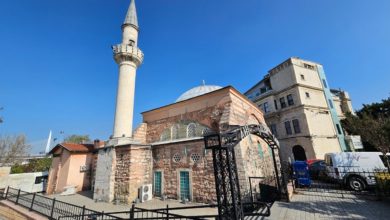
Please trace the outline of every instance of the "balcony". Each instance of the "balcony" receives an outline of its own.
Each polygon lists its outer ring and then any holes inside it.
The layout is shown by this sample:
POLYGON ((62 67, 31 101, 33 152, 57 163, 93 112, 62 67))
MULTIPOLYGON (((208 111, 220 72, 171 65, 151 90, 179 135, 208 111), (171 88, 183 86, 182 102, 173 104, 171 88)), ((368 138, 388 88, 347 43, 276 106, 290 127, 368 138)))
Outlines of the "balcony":
POLYGON ((131 45, 118 44, 113 46, 112 47, 114 55, 114 58, 117 63, 120 63, 126 61, 130 61, 135 62, 137 66, 141 64, 143 62, 144 56, 143 52, 137 47, 135 47, 131 45))

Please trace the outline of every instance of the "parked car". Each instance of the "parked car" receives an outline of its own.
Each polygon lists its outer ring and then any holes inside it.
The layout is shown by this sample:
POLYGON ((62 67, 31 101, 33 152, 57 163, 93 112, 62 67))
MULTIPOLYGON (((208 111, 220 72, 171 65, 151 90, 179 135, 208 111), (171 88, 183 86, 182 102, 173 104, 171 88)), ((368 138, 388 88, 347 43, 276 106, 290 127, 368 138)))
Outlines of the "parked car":
MULTIPOLYGON (((325 154, 326 174, 329 177, 333 179, 343 183, 351 189, 356 191, 360 191, 365 189, 376 184, 375 175, 379 172, 383 172, 387 171, 384 158, 382 153, 378 152, 341 152, 339 153, 329 153, 325 154)), ((390 159, 390 154, 388 156, 390 159)))
POLYGON ((309 160, 307 161, 309 170, 310 177, 314 179, 317 179, 322 176, 325 176, 326 166, 326 164, 324 160, 320 160, 316 159, 317 160, 309 160))

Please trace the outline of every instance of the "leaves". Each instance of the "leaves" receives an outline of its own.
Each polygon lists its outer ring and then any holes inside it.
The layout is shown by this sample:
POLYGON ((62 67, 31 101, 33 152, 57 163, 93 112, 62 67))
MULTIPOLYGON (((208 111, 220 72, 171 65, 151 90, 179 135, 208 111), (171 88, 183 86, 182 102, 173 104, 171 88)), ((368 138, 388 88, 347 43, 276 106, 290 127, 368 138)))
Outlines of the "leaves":
POLYGON ((74 135, 76 134, 68 136, 64 140, 64 142, 73 143, 80 144, 78 143, 89 142, 90 140, 89 135, 74 135))
POLYGON ((342 122, 343 126, 349 134, 358 135, 362 137, 363 142, 367 142, 373 146, 379 151, 385 154, 390 152, 390 98, 388 98, 379 103, 368 104, 364 105, 362 109, 358 111, 356 116, 351 114, 347 114, 345 119, 342 122))
POLYGON ((28 164, 21 165, 17 164, 11 167, 11 173, 24 173, 37 172, 41 172, 48 171, 50 168, 52 162, 52 158, 40 158, 38 159, 34 159, 30 160, 28 164))

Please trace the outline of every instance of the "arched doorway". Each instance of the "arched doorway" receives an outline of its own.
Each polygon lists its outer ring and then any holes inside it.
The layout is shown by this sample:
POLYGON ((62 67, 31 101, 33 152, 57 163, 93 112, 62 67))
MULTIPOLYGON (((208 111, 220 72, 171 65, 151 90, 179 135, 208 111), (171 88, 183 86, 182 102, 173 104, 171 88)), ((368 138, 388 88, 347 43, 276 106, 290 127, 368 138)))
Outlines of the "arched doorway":
POLYGON ((298 145, 297 145, 293 147, 293 151, 294 159, 297 161, 303 161, 307 160, 306 154, 304 148, 302 146, 298 145))

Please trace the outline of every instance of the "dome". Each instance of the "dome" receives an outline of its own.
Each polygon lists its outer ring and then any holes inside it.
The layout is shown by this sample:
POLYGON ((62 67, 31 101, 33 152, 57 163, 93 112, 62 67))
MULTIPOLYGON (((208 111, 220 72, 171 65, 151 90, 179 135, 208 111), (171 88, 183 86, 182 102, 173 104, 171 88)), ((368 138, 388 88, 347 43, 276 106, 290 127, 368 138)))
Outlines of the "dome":
POLYGON ((202 85, 193 88, 183 93, 176 101, 177 102, 179 102, 185 100, 202 95, 222 88, 222 87, 214 85, 202 85))

